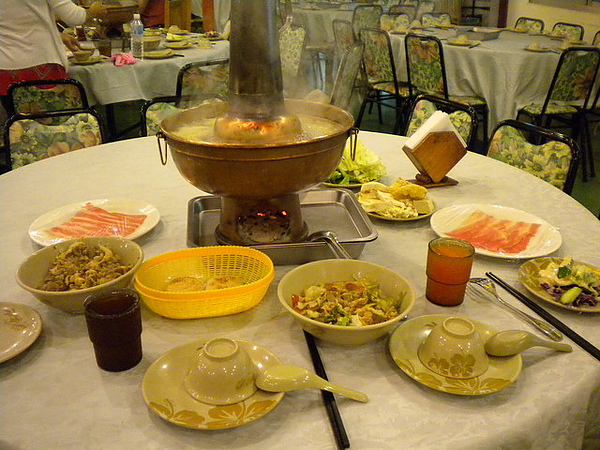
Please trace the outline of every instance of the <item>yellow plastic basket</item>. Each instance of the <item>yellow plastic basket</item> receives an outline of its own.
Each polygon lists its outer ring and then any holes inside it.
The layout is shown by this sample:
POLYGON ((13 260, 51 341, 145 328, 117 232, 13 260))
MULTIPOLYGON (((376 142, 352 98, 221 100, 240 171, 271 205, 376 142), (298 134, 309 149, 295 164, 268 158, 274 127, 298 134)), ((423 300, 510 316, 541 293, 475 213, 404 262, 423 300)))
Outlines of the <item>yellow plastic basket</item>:
POLYGON ((201 247, 175 251, 162 254, 145 261, 135 275, 134 285, 145 303, 150 309, 158 314, 169 318, 184 319, 220 316, 237 313, 250 309, 261 301, 274 277, 274 266, 272 260, 264 253, 248 247, 234 246, 216 246, 212 247, 201 247), (164 290, 168 281, 174 278, 187 276, 202 277, 212 277, 235 276, 241 278, 244 285, 222 289, 192 292, 172 292, 164 290))

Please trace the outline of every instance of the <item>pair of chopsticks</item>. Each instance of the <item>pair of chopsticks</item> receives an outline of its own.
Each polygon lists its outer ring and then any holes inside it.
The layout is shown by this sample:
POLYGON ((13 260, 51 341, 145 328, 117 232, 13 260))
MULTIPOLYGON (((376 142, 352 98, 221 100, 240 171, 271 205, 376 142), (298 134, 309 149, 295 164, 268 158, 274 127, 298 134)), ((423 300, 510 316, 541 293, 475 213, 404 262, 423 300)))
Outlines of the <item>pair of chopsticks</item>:
POLYGON ((569 327, 537 304, 508 284, 490 272, 486 272, 486 277, 487 276, 520 301, 544 319, 562 332, 585 351, 600 361, 600 350, 569 327))
MULTIPOLYGON (((334 395, 330 392, 321 390, 321 394, 324 402, 329 419, 336 441, 338 449, 342 450, 350 447, 349 439, 346 433, 342 419, 338 409, 334 395)), ((304 334, 316 374, 325 379, 328 380, 326 372, 313 336, 304 330, 304 334)))

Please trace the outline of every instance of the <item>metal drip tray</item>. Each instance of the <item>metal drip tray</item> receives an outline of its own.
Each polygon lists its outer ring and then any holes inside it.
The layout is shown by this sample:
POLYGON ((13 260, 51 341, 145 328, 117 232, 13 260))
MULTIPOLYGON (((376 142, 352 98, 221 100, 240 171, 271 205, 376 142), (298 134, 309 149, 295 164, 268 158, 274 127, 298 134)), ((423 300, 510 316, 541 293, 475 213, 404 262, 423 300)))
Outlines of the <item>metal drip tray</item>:
MULTIPOLYGON (((377 234, 370 220, 351 191, 344 189, 315 189, 299 193, 302 215, 310 233, 321 230, 331 230, 336 233, 342 246, 354 259, 359 257, 366 243, 377 239, 377 234)), ((190 247, 219 245, 215 236, 215 230, 220 221, 220 196, 198 196, 188 202, 188 219, 187 242, 190 247)), ((264 244, 251 246, 267 254, 276 265, 295 265, 321 259, 335 258, 325 242, 296 242, 278 244, 264 244)))

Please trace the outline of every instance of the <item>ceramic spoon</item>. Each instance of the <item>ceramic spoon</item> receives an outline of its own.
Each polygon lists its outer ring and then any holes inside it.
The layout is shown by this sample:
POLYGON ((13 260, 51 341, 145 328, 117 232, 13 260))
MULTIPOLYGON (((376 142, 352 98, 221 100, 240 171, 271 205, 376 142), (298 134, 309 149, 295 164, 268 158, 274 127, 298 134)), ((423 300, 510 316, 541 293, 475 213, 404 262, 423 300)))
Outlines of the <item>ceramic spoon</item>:
POLYGON ((520 330, 508 330, 501 331, 492 336, 485 344, 485 352, 492 356, 512 356, 534 346, 540 346, 566 352, 572 352, 572 347, 568 344, 555 342, 542 339, 526 331, 520 330))
POLYGON ((258 375, 255 382, 258 388, 268 392, 284 392, 301 389, 308 389, 313 388, 320 389, 341 395, 360 402, 368 402, 368 398, 366 394, 331 384, 326 380, 311 372, 301 367, 289 365, 278 365, 267 368, 258 375))

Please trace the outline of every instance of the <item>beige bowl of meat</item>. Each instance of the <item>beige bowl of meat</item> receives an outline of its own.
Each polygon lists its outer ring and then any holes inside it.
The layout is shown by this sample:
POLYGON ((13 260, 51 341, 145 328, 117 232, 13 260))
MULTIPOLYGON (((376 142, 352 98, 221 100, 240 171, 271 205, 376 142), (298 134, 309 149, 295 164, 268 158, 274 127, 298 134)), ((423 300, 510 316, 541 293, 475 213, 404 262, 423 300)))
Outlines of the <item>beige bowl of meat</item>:
POLYGON ((390 269, 370 262, 355 260, 336 259, 315 261, 295 268, 282 278, 277 289, 280 302, 305 331, 322 340, 340 345, 356 346, 381 338, 396 327, 414 307, 415 298, 413 289, 404 277, 390 269))
POLYGON ((17 283, 43 303, 63 311, 76 314, 83 313, 83 302, 90 294, 105 290, 129 287, 136 271, 143 261, 143 249, 133 241, 118 237, 87 237, 62 242, 43 248, 29 256, 18 268, 16 276, 17 283))

